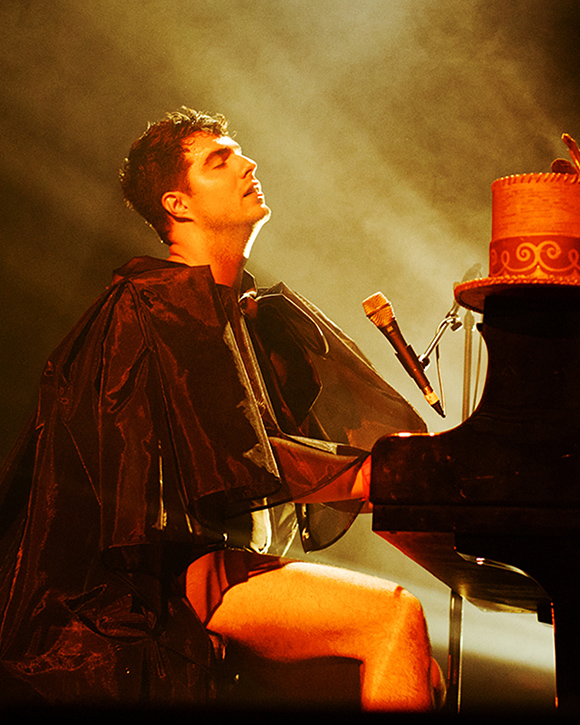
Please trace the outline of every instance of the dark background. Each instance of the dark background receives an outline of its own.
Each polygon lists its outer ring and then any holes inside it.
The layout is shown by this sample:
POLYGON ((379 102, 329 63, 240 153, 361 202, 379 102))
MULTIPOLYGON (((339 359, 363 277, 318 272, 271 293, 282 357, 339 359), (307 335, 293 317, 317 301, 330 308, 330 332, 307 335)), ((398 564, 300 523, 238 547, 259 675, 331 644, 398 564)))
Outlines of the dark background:
MULTIPOLYGON (((46 356, 110 279, 111 270, 137 254, 165 255, 165 250, 137 216, 124 207, 117 187, 116 172, 130 145, 149 122, 182 105, 226 114, 245 152, 258 161, 258 174, 274 215, 256 242, 250 268, 263 284, 281 279, 309 298, 354 337, 382 373, 412 402, 435 432, 461 422, 462 332, 446 333, 441 348, 448 417, 441 421, 429 408, 362 311, 361 300, 380 289, 391 299, 407 339, 422 353, 452 302, 452 287, 475 262, 486 274, 490 224, 490 184, 495 178, 514 173, 549 171, 551 160, 568 153, 560 138, 563 131, 580 138, 579 75, 580 6, 576 0, 213 0, 86 0, 6 0, 0 8, 2 83, 0 125, 2 135, 1 196, 0 453, 4 458, 34 404, 38 377, 46 356)), ((466 606, 464 708, 549 706, 553 687, 551 632, 531 616, 485 614, 466 606)), ((325 558, 401 581, 424 601, 436 649, 445 667, 448 590, 372 535, 368 517, 362 517, 353 531, 325 558)))

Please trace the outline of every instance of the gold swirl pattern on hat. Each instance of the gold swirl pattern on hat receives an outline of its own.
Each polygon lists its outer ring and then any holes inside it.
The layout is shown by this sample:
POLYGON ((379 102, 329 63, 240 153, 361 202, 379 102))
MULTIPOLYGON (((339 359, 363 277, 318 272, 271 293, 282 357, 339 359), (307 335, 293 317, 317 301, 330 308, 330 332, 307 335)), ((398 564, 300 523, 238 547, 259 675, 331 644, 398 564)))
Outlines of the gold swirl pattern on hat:
POLYGON ((536 241, 528 237, 519 241, 513 238, 493 241, 490 245, 490 276, 504 276, 521 275, 542 277, 543 276, 580 276, 580 239, 573 237, 565 237, 559 236, 551 239, 544 237, 536 241))

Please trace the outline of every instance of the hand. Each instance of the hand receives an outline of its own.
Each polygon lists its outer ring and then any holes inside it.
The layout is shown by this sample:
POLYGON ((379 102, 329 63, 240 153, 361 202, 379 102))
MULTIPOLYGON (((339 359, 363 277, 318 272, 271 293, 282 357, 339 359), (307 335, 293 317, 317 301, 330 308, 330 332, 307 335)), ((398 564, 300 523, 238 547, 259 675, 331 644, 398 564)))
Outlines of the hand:
POLYGON ((370 493, 370 487, 372 464, 372 460, 371 455, 368 455, 361 465, 357 473, 352 490, 353 498, 358 498, 368 502, 370 493))

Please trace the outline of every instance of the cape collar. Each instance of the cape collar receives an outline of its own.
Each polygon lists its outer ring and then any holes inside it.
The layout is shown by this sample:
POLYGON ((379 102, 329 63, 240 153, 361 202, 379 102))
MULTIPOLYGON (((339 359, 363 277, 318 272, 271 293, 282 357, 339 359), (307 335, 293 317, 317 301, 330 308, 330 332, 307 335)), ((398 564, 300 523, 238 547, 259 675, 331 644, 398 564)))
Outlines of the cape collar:
MULTIPOLYGON (((205 266, 193 267, 180 263, 156 258, 149 256, 142 256, 133 258, 118 269, 114 270, 112 280, 113 284, 117 283, 126 278, 137 275, 161 269, 189 268, 199 270, 208 268, 205 266)), ((242 297, 248 294, 255 294, 256 288, 255 278, 248 272, 244 270, 240 295, 242 297)))

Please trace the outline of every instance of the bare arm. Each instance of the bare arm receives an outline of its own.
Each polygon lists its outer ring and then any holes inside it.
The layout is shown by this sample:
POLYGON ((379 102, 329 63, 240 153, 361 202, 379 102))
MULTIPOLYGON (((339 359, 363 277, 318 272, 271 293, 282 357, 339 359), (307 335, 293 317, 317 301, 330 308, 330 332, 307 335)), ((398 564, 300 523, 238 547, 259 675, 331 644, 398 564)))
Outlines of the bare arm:
POLYGON ((368 501, 371 469, 371 458, 369 454, 361 463, 360 455, 338 455, 283 439, 270 439, 278 463, 293 496, 294 501, 298 503, 323 503, 352 500, 368 501))

